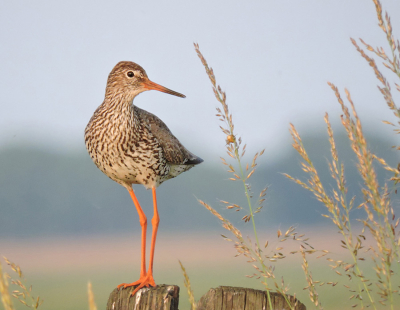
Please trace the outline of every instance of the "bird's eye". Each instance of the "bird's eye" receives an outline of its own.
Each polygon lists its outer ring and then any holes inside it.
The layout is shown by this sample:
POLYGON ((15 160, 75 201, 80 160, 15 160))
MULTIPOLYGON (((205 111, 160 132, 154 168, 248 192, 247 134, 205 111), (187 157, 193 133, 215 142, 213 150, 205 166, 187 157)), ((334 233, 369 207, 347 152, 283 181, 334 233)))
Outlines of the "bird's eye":
POLYGON ((131 78, 135 76, 134 72, 132 71, 128 71, 127 74, 127 76, 131 78))

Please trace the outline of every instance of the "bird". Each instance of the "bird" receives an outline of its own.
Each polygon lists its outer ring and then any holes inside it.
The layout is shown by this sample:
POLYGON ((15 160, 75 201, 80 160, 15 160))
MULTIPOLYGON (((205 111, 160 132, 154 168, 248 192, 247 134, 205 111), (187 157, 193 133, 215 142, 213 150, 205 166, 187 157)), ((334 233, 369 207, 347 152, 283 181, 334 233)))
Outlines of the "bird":
POLYGON ((172 133, 163 121, 153 114, 134 105, 133 101, 136 96, 145 91, 156 90, 185 99, 186 96, 153 82, 149 79, 145 70, 139 65, 130 61, 120 61, 112 70, 108 76, 104 101, 95 111, 85 129, 84 139, 87 150, 95 165, 107 176, 127 189, 137 210, 141 227, 141 263, 139 280, 131 283, 121 283, 117 289, 137 286, 132 292, 132 297, 140 288, 156 286, 153 275, 153 264, 156 239, 160 219, 158 212, 156 190, 164 181, 171 179, 203 162, 201 158, 188 151, 172 133), (146 242, 147 218, 137 199, 132 184, 142 184, 147 189, 152 189, 153 206, 152 233, 150 249, 149 267, 146 271, 146 242))

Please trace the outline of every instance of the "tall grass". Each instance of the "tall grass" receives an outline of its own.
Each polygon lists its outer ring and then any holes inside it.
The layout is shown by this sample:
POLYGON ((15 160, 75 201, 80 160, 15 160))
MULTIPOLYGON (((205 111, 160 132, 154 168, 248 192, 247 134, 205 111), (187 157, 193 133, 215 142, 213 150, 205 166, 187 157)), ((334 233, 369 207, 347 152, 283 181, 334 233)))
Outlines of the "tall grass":
MULTIPOLYGON (((327 112, 324 118, 327 128, 328 138, 330 145, 331 158, 328 164, 331 176, 336 184, 336 188, 327 190, 310 158, 294 125, 290 123, 290 130, 293 140, 293 147, 300 155, 302 169, 307 176, 305 180, 285 174, 285 176, 311 192, 322 204, 325 208, 323 216, 330 219, 341 235, 341 245, 350 255, 349 262, 346 258, 334 259, 327 257, 329 250, 319 250, 320 256, 326 258, 335 274, 344 276, 341 282, 349 291, 349 299, 355 300, 352 306, 371 307, 376 310, 378 303, 393 308, 399 301, 399 264, 400 254, 399 249, 400 241, 398 227, 399 219, 396 219, 391 197, 397 190, 390 191, 389 182, 393 182, 394 189, 399 180, 399 168, 390 167, 383 158, 379 158, 371 152, 364 134, 362 125, 349 91, 345 90, 346 104, 342 99, 341 94, 333 83, 328 83, 339 103, 343 113, 340 117, 352 149, 356 156, 358 171, 362 178, 363 184, 360 193, 363 202, 355 206, 355 197, 347 197, 348 185, 345 178, 345 164, 339 157, 331 124, 327 112), (378 181, 375 163, 379 163, 387 170, 393 173, 393 177, 382 185, 378 181), (364 261, 372 262, 375 277, 366 277, 368 264, 360 264, 364 261), (352 218, 354 208, 365 210, 364 218, 352 218), (362 223, 362 228, 353 224, 357 221, 362 223), (369 238, 367 247, 364 243, 369 238)), ((249 180, 255 171, 258 157, 263 154, 263 150, 255 154, 251 163, 243 163, 246 146, 236 134, 234 128, 233 117, 229 110, 225 93, 216 82, 215 74, 200 51, 199 45, 195 44, 196 51, 211 82, 214 94, 219 104, 216 115, 223 124, 220 128, 224 134, 228 160, 221 157, 222 163, 232 175, 230 181, 243 183, 243 192, 247 201, 248 214, 241 218, 246 222, 252 222, 255 242, 244 239, 240 230, 208 204, 202 201, 199 202, 221 221, 223 227, 233 234, 233 239, 223 236, 226 240, 234 242, 238 254, 246 257, 256 271, 253 275, 261 281, 267 291, 273 288, 285 296, 289 290, 283 281, 277 281, 275 267, 268 264, 286 258, 282 247, 277 247, 268 254, 268 240, 262 248, 258 236, 258 232, 254 219, 255 214, 261 210, 267 188, 261 191, 256 201, 253 200, 249 180)), ((396 90, 400 92, 399 79, 400 42, 394 38, 390 18, 387 12, 383 17, 382 5, 378 0, 373 0, 378 18, 378 24, 386 37, 390 53, 386 53, 384 47, 375 48, 359 39, 366 52, 358 45, 356 40, 350 39, 356 49, 372 68, 380 84, 378 87, 389 109, 393 111, 397 124, 387 121, 385 123, 395 127, 395 132, 400 134, 400 111, 393 99, 391 85, 381 72, 373 58, 367 54, 369 52, 382 60, 384 66, 394 73, 397 80, 396 90)), ((304 237, 297 234, 294 227, 290 227, 284 234, 278 229, 277 236, 280 242, 290 239, 300 242, 300 251, 291 253, 299 253, 303 260, 302 267, 304 271, 310 299, 317 308, 323 309, 317 287, 324 285, 336 286, 338 282, 328 281, 322 283, 313 279, 307 256, 317 252, 304 237)), ((236 211, 244 209, 233 202, 222 201, 228 208, 236 211)))
MULTIPOLYGON (((39 296, 35 297, 32 293, 32 284, 28 288, 27 282, 20 267, 16 264, 10 261, 5 257, 4 258, 5 262, 16 275, 16 278, 12 278, 12 276, 8 273, 3 271, 2 265, 0 261, 0 292, 1 300, 4 310, 15 310, 15 308, 11 298, 11 296, 29 308, 38 309, 42 305, 44 300, 39 296), (11 291, 10 282, 16 288, 11 291)), ((95 303, 94 296, 91 283, 89 281, 88 286, 88 300, 89 310, 97 310, 97 307, 95 303)))
POLYGON ((184 284, 187 290, 188 295, 189 297, 189 301, 191 305, 191 310, 196 310, 197 306, 195 302, 195 299, 193 291, 191 287, 191 285, 189 277, 186 271, 186 270, 180 260, 179 262, 184 278, 184 284))
POLYGON ((9 288, 9 277, 7 273, 3 272, 3 270, 1 262, 0 263, 0 291, 1 299, 3 306, 5 310, 13 310, 15 309, 11 299, 9 288))
POLYGON ((88 298, 89 310, 97 310, 97 307, 95 302, 94 295, 92 288, 92 286, 91 282, 88 282, 88 298))
POLYGON ((34 309, 38 309, 43 302, 40 296, 35 297, 32 293, 32 285, 29 287, 20 267, 14 263, 9 261, 5 256, 4 258, 6 263, 16 275, 18 277, 12 278, 7 272, 3 272, 1 262, 0 265, 0 292, 2 299, 2 303, 5 310, 13 310, 15 309, 10 296, 12 296, 21 303, 30 308, 34 309), (10 294, 9 279, 11 284, 16 287, 10 294))
MULTIPOLYGON (((225 240, 233 242, 238 256, 243 255, 254 268, 255 272, 247 277, 260 279, 266 290, 270 309, 272 309, 271 297, 269 291, 273 289, 280 293, 285 299, 290 309, 294 309, 294 305, 289 301, 287 295, 289 288, 283 280, 278 280, 275 275, 275 266, 269 263, 283 259, 287 256, 283 252, 283 247, 279 246, 267 252, 268 242, 267 240, 261 248, 254 217, 257 213, 261 211, 267 191, 267 186, 258 194, 255 200, 251 189, 250 179, 256 170, 258 158, 263 155, 264 150, 257 152, 249 163, 243 163, 243 158, 246 152, 246 144, 242 144, 242 138, 236 134, 232 115, 229 111, 225 93, 217 83, 213 70, 208 64, 201 52, 198 44, 194 44, 196 52, 201 61, 212 84, 214 94, 221 106, 216 108, 217 112, 216 115, 223 124, 220 128, 226 137, 225 140, 226 152, 229 157, 228 161, 225 157, 221 157, 222 164, 226 166, 231 175, 230 180, 234 182, 240 182, 243 186, 243 191, 247 201, 248 213, 241 218, 245 222, 251 222, 253 229, 255 242, 253 243, 250 237, 244 238, 240 230, 235 227, 229 220, 225 218, 207 203, 201 200, 198 201, 221 221, 224 228, 234 235, 235 240, 222 235, 225 240), (256 210, 253 205, 257 205, 256 210), (268 253, 266 256, 264 252, 268 253)), ((313 248, 307 243, 303 235, 298 235, 294 227, 290 227, 284 234, 280 229, 277 232, 277 237, 280 244, 286 240, 291 239, 301 243, 303 248, 310 252, 314 252, 313 248)), ((244 208, 235 203, 221 200, 227 209, 238 211, 244 210, 244 208)))

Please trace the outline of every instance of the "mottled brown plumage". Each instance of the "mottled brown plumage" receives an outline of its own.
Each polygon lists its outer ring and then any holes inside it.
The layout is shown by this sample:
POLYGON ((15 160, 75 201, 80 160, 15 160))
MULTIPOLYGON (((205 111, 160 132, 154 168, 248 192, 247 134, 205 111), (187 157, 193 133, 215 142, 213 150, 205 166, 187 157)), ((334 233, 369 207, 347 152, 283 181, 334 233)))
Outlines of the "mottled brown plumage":
POLYGON ((121 284, 125 287, 139 285, 132 294, 144 286, 155 285, 152 273, 152 266, 157 229, 159 220, 158 216, 156 198, 156 188, 165 181, 178 175, 203 161, 185 148, 158 117, 133 105, 133 99, 141 92, 153 89, 184 98, 185 96, 150 81, 144 69, 138 65, 132 62, 123 61, 118 63, 111 72, 108 78, 104 102, 95 111, 85 130, 85 141, 87 149, 96 166, 110 178, 127 188, 139 213, 140 223, 142 227, 142 256, 141 275, 139 281, 128 284, 121 284), (145 251, 147 220, 138 202, 132 189, 132 184, 141 184, 153 191, 154 216, 152 221, 153 227, 149 272, 145 268, 145 251))
MULTIPOLYGON (((146 73, 143 68, 132 62, 119 62, 111 72, 108 79, 105 99, 95 112, 88 124, 85 131, 85 142, 89 153, 98 168, 113 180, 128 188, 133 184, 143 184, 146 188, 157 187, 164 181, 174 177, 200 163, 202 159, 189 152, 178 140, 158 117, 133 105, 134 97, 147 89, 140 83, 144 80, 148 80, 146 73), (127 72, 134 72, 134 77, 128 77, 127 72)), ((171 91, 169 93, 183 97, 181 94, 171 91)))

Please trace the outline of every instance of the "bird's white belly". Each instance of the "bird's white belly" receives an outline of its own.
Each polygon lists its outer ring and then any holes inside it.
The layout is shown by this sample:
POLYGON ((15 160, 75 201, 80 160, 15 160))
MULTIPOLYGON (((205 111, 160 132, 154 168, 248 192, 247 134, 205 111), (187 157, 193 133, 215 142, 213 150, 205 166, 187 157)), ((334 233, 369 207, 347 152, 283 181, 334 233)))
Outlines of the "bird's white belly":
POLYGON ((159 160, 152 156, 149 156, 145 161, 140 159, 142 155, 138 152, 134 152, 126 156, 119 156, 111 157, 107 156, 107 160, 101 162, 108 163, 100 167, 105 174, 118 183, 137 184, 142 184, 147 188, 157 187, 160 183, 160 181, 164 175, 168 174, 169 170, 169 165, 162 166, 159 160))

